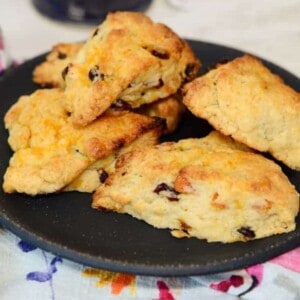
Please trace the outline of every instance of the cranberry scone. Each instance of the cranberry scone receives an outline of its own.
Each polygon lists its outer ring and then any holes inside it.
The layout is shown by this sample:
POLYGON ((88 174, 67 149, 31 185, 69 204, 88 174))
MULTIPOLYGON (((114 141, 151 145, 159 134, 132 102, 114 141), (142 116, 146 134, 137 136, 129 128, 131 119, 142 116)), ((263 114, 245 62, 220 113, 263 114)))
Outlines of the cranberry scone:
POLYGON ((62 76, 62 71, 68 64, 72 62, 73 59, 78 52, 81 47, 82 47, 83 43, 60 43, 53 46, 49 54, 47 55, 46 60, 37 66, 35 68, 33 72, 33 81, 38 84, 44 87, 64 87, 65 83, 62 76))
POLYGON ((117 149, 109 154, 99 159, 92 164, 86 169, 76 178, 69 184, 63 188, 63 191, 75 191, 92 193, 101 185, 105 182, 108 177, 115 169, 115 163, 118 157, 126 153, 137 149, 155 145, 159 143, 159 137, 162 130, 156 128, 152 128, 154 129, 145 132, 138 136, 130 143, 121 147, 120 149, 117 149))
MULTIPOLYGON (((156 144, 163 129, 161 120, 130 112, 118 112, 114 111, 108 112, 84 128, 74 128, 69 116, 62 103, 63 90, 58 89, 38 90, 31 95, 22 97, 10 109, 5 116, 5 125, 9 132, 8 142, 14 152, 4 176, 3 190, 8 193, 19 192, 31 195, 50 193, 61 191, 81 175, 84 171, 97 162, 99 169, 103 165, 98 161, 102 159, 106 161, 107 157, 116 153, 143 135, 148 134, 147 142, 142 143, 156 144)), ((81 184, 82 189, 88 188, 81 184)))
POLYGON ((104 185, 100 186, 93 195, 92 208, 111 210, 121 213, 127 213, 152 225, 157 228, 169 228, 174 237, 194 237, 212 242, 227 242, 246 241, 295 230, 295 217, 298 213, 299 207, 299 194, 276 163, 250 151, 242 151, 243 147, 216 133, 201 139, 188 139, 177 142, 170 142, 127 153, 119 158, 116 163, 116 171, 108 177, 104 185))
MULTIPOLYGON (((59 87, 64 88, 65 83, 61 75, 62 71, 73 59, 83 45, 82 43, 72 44, 61 43, 54 46, 49 54, 47 55, 46 60, 35 68, 33 74, 33 81, 38 84, 44 87, 59 87)), ((148 104, 145 104, 133 111, 147 115, 161 118, 166 120, 166 129, 164 133, 167 134, 171 133, 177 129, 182 116, 185 111, 185 107, 182 103, 182 97, 177 93, 148 104)), ((131 110, 131 108, 125 101, 118 100, 113 105, 114 109, 123 110, 131 110)))
POLYGON ((112 105, 115 101, 120 100, 124 101, 133 108, 167 97, 177 92, 182 85, 195 77, 200 65, 199 61, 188 44, 164 24, 155 23, 148 17, 140 13, 130 12, 117 12, 108 14, 107 18, 97 28, 80 49, 78 53, 72 61, 62 72, 65 83, 64 103, 70 113, 74 126, 85 126, 94 120, 112 105))
POLYGON ((294 170, 300 170, 300 94, 284 83, 280 77, 274 74, 257 59, 246 54, 227 63, 221 64, 215 69, 185 85, 183 90, 184 96, 183 102, 194 115, 206 119, 213 126, 224 134, 232 137, 238 141, 244 143, 250 147, 263 152, 268 152, 275 158, 294 170))

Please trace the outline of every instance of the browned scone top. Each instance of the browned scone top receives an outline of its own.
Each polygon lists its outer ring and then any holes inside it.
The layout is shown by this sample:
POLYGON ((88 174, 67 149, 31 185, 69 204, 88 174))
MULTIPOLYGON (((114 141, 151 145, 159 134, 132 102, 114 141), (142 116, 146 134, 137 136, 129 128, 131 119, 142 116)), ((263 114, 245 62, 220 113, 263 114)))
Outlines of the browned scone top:
POLYGON ((128 12, 109 13, 106 19, 95 31, 81 48, 76 56, 63 72, 66 85, 64 97, 67 110, 71 112, 71 117, 74 124, 80 126, 85 126, 101 114, 117 100, 121 99, 126 102, 133 108, 167 97, 175 93, 184 83, 194 78, 199 68, 200 63, 187 43, 169 28, 163 24, 155 23, 148 17, 140 13, 128 12))
POLYGON ((127 153, 117 160, 115 172, 109 176, 104 185, 100 186, 94 194, 92 206, 98 209, 102 208, 132 215, 158 228, 170 228, 174 237, 195 237, 201 239, 206 239, 210 242, 217 241, 225 242, 246 241, 295 230, 295 218, 299 209, 299 195, 277 164, 272 161, 252 152, 218 133, 214 132, 207 137, 200 139, 190 139, 182 140, 176 143, 166 143, 127 153))
POLYGON ((157 142, 163 128, 161 120, 130 112, 109 112, 89 125, 83 128, 74 128, 69 116, 62 103, 63 90, 57 89, 38 90, 31 95, 22 97, 10 109, 5 116, 5 125, 9 132, 8 142, 14 152, 4 177, 3 189, 6 193, 21 192, 33 195, 60 191, 78 177, 88 168, 101 159, 105 159, 142 136, 150 132, 154 133, 149 136, 149 144, 157 142))
POLYGON ((39 65, 34 68, 33 75, 33 81, 38 84, 44 87, 64 87, 65 83, 62 76, 62 71, 72 60, 78 52, 81 47, 83 43, 60 43, 54 46, 53 45, 51 52, 47 55, 46 60, 39 65))
POLYGON ((284 83, 280 77, 274 74, 257 59, 248 54, 225 64, 221 64, 215 69, 185 85, 183 89, 184 97, 183 102, 193 114, 206 120, 225 135, 230 135, 235 139, 257 150, 270 153, 277 159, 293 169, 300 170, 300 94, 284 83))
MULTIPOLYGON (((62 76, 62 71, 74 58, 84 43, 75 43, 73 44, 61 43, 54 46, 44 62, 43 62, 34 69, 33 76, 33 81, 43 87, 53 88, 58 87, 64 88, 65 83, 62 76)), ((177 94, 175 94, 148 104, 145 104, 134 111, 136 112, 155 117, 158 117, 166 120, 166 124, 167 126, 165 132, 167 134, 173 132, 178 126, 186 107, 182 103, 182 97, 177 94)), ((127 110, 131 108, 125 101, 117 101, 115 107, 116 109, 123 110, 127 110)))

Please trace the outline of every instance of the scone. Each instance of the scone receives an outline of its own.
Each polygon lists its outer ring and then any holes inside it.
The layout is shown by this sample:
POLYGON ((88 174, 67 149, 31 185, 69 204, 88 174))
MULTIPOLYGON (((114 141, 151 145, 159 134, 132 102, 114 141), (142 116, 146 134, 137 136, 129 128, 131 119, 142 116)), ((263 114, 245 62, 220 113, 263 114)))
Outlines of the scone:
POLYGON ((12 106, 5 116, 5 125, 9 132, 8 143, 15 152, 10 160, 8 168, 4 176, 3 190, 8 193, 19 192, 31 195, 50 193, 60 191, 77 178, 88 168, 97 161, 102 159, 128 145, 135 140, 148 132, 153 131, 156 142, 163 128, 161 120, 130 112, 108 112, 88 126, 80 129, 73 127, 70 118, 61 101, 63 91, 59 89, 37 90, 33 95, 21 97, 17 103, 12 106))
POLYGON ((62 76, 62 71, 72 60, 78 52, 81 47, 83 43, 60 43, 54 46, 53 45, 51 52, 47 55, 46 60, 36 67, 33 72, 33 81, 38 84, 44 87, 64 87, 65 83, 62 76))
POLYGON ((120 156, 126 153, 140 148, 142 149, 149 146, 152 146, 158 143, 159 134, 159 130, 151 130, 142 134, 129 144, 124 146, 118 150, 114 151, 110 154, 96 161, 86 169, 82 173, 63 189, 63 191, 75 191, 92 193, 101 185, 105 182, 109 175, 114 172, 116 159, 120 156))
POLYGON ((101 24, 84 44, 73 60, 62 72, 66 87, 64 95, 65 105, 71 116, 74 126, 85 126, 94 120, 115 102, 120 99, 133 108, 139 107, 143 104, 150 103, 161 98, 165 98, 177 92, 184 82, 190 81, 196 76, 200 63, 187 43, 165 25, 153 22, 146 16, 140 13, 130 12, 118 12, 108 14, 106 20, 101 24))
POLYGON ((122 155, 116 162, 116 170, 94 194, 92 206, 97 209, 103 208, 121 213, 127 213, 158 228, 169 228, 174 237, 194 237, 212 242, 218 241, 224 242, 246 241, 295 230, 295 218, 299 209, 299 195, 276 163, 250 151, 241 151, 239 145, 215 133, 201 139, 189 139, 180 141, 176 143, 166 143, 122 155))
POLYGON ((295 170, 300 170, 300 94, 284 83, 281 78, 273 74, 257 59, 248 54, 225 64, 220 65, 215 69, 185 85, 183 92, 185 94, 183 102, 194 115, 208 120, 209 123, 224 134, 231 136, 235 139, 257 150, 270 153, 275 158, 295 170))
MULTIPOLYGON (((72 60, 78 52, 82 45, 82 43, 72 44, 61 43, 54 46, 44 62, 43 62, 34 69, 33 76, 33 81, 44 87, 64 87, 64 81, 61 74, 63 70, 72 60)), ((167 127, 164 133, 167 134, 172 133, 178 126, 186 107, 182 103, 182 97, 176 94, 167 97, 148 104, 146 104, 135 110, 136 112, 151 116, 165 119, 167 127)), ((114 108, 121 110, 132 109, 126 102, 118 100, 114 104, 114 108)))

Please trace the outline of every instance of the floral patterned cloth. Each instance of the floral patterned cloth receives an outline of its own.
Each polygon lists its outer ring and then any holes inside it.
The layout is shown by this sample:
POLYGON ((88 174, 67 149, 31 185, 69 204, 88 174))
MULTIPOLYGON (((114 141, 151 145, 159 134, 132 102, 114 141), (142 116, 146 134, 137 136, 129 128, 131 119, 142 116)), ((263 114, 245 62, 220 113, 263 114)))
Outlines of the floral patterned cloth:
MULTIPOLYGON (((104 270, 95 269, 72 262, 39 249, 25 242, 6 230, 0 227, 0 267, 1 271, 0 284, 0 300, 44 299, 48 300, 83 299, 101 299, 170 300, 195 299, 216 300, 238 299, 261 300, 270 299, 275 300, 300 299, 300 247, 282 255, 263 264, 252 266, 244 269, 218 274, 202 276, 174 277, 153 277, 116 273, 104 270)), ((0 75, 4 73, 5 68, 9 66, 11 62, 6 54, 0 28, 0 75)))
POLYGON ((11 60, 5 48, 3 35, 2 33, 1 26, 0 29, 0 76, 3 75, 5 69, 9 67, 11 64, 11 60))
POLYGON ((101 299, 170 300, 197 299, 214 300, 247 299, 252 300, 257 299, 261 300, 270 299, 275 300, 300 299, 300 247, 269 261, 265 263, 234 271, 204 276, 172 277, 153 277, 116 273, 104 270, 95 269, 75 263, 49 253, 30 245, 4 229, 0 229, 0 267, 2 271, 0 279, 0 300, 7 300, 16 299, 21 300, 33 299, 58 300, 63 299, 101 299))

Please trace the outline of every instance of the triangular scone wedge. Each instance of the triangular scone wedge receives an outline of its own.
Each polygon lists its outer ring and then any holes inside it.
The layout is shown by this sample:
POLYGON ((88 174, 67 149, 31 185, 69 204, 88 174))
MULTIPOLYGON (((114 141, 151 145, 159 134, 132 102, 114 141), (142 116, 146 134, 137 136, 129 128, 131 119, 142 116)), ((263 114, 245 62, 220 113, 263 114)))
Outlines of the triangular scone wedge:
POLYGON ((115 163, 117 158, 122 155, 126 153, 140 148, 140 149, 157 144, 159 137, 159 132, 157 129, 153 128, 154 129, 143 133, 132 142, 113 152, 107 156, 98 160, 81 173, 77 178, 64 188, 64 191, 72 191, 87 192, 91 193, 95 191, 101 184, 103 184, 108 177, 115 169, 115 163))
POLYGON ((293 169, 300 170, 300 94, 284 83, 281 78, 273 74, 257 59, 247 55, 221 65, 184 86, 184 103, 194 115, 205 119, 219 131, 259 151, 268 152, 277 159, 293 169))
POLYGON ((165 25, 153 22, 150 18, 140 13, 130 12, 118 12, 108 14, 107 18, 95 31, 82 47, 72 62, 63 70, 66 85, 64 98, 66 107, 70 113, 74 124, 80 126, 85 126, 100 115, 116 101, 120 99, 128 103, 132 108, 136 108, 144 104, 149 103, 173 94, 186 82, 194 78, 199 68, 200 63, 187 43, 165 25))
POLYGON ((81 47, 82 47, 83 43, 60 43, 53 46, 49 54, 47 55, 46 60, 37 66, 35 68, 33 72, 33 81, 38 84, 44 87, 64 87, 65 83, 62 77, 62 71, 68 64, 72 62, 73 59, 78 52, 81 47))
POLYGON ((15 152, 12 157, 4 177, 3 190, 8 193, 20 192, 32 195, 57 192, 69 184, 90 166, 98 160, 104 158, 126 146, 144 134, 151 131, 156 132, 157 140, 164 127, 161 120, 129 112, 108 112, 88 126, 80 129, 73 127, 68 114, 61 101, 63 91, 59 89, 37 90, 33 95, 21 97, 17 103, 12 106, 5 116, 5 125, 9 132, 8 142, 15 152))
MULTIPOLYGON (((82 43, 72 44, 61 43, 54 46, 46 58, 46 61, 43 62, 34 69, 33 76, 33 81, 45 87, 64 87, 65 83, 62 77, 62 71, 74 58, 82 46, 82 43)), ((176 130, 183 114, 185 110, 185 106, 182 103, 182 98, 178 93, 165 98, 159 99, 157 101, 145 104, 134 110, 136 112, 151 116, 165 119, 167 127, 164 133, 167 134, 171 133, 176 130)), ((122 111, 123 102, 125 109, 129 107, 127 103, 123 101, 117 101, 115 106, 122 111)))
POLYGON ((180 141, 176 143, 165 143, 142 150, 128 153, 122 156, 117 160, 115 173, 106 180, 105 184, 99 187, 93 196, 93 208, 99 209, 103 208, 121 213, 127 213, 158 228, 169 228, 175 237, 194 237, 212 242, 218 241, 225 242, 246 241, 295 230, 295 217, 298 213, 299 207, 299 195, 277 164, 253 152, 237 150, 240 146, 215 133, 202 139, 189 139, 180 141))

